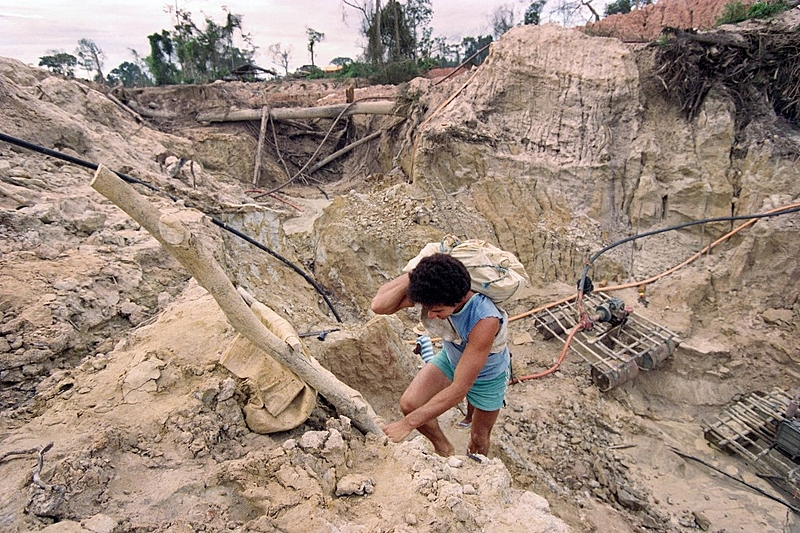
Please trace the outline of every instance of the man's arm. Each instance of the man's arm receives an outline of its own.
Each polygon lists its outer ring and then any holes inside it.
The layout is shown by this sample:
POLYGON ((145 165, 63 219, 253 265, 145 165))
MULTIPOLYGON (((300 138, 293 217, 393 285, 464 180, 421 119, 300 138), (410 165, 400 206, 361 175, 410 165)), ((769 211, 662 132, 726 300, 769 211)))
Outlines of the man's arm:
POLYGON ((427 403, 407 416, 408 422, 415 428, 433 418, 440 415, 460 402, 465 396, 474 383, 487 360, 496 333, 499 326, 499 318, 486 318, 479 321, 471 331, 468 340, 467 346, 456 368, 452 383, 436 395, 427 403))
POLYGON ((377 314, 387 315, 393 314, 401 309, 415 306, 408 296, 407 291, 409 283, 409 276, 407 272, 400 276, 382 285, 371 302, 371 310, 377 314))
POLYGON ((499 319, 490 316, 479 321, 470 333, 467 346, 455 370, 453 382, 434 396, 426 403, 407 415, 402 419, 392 423, 384 428, 385 433, 395 442, 400 442, 413 430, 455 406, 465 397, 487 360, 494 338, 500 325, 499 319))

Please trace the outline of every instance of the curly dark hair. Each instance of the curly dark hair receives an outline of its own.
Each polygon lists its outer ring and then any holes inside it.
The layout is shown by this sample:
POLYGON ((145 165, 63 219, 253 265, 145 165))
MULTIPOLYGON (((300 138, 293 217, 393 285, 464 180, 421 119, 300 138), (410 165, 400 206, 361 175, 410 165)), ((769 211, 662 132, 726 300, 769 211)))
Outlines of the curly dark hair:
POLYGON ((462 262, 448 254, 436 253, 421 260, 418 264, 409 274, 408 296, 415 303, 428 307, 440 305, 449 306, 456 306, 470 290, 471 283, 469 272, 462 262))

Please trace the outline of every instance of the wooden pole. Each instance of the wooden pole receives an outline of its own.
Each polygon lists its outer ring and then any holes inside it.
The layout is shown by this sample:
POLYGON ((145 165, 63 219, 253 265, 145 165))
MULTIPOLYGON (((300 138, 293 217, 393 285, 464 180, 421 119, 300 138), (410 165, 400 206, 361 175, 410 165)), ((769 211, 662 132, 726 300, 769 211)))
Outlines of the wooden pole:
POLYGON ((95 173, 91 186, 134 219, 165 247, 214 298, 236 331, 290 370, 328 400, 337 410, 339 414, 349 417, 355 426, 363 431, 383 435, 380 420, 369 403, 355 390, 345 385, 313 358, 306 359, 298 348, 289 346, 268 330, 255 315, 237 291, 211 253, 189 229, 184 223, 197 212, 185 209, 164 215, 134 189, 115 174, 101 165, 95 173))
POLYGON ((256 152, 255 161, 253 181, 253 185, 257 186, 260 176, 262 153, 266 131, 266 126, 269 119, 269 109, 267 105, 262 108, 260 130, 258 143, 256 152))
POLYGON ((112 94, 106 94, 107 98, 108 98, 122 109, 130 114, 136 121, 140 123, 144 123, 143 118, 135 111, 130 107, 122 102, 112 94))

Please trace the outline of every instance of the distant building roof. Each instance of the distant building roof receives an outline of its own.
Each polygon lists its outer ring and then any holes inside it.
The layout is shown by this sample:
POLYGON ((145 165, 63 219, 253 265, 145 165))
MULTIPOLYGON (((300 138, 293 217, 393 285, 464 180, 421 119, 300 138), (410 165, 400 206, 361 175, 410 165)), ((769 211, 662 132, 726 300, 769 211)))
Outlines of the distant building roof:
POLYGON ((246 64, 232 70, 229 76, 224 77, 228 81, 239 81, 258 80, 260 74, 268 74, 272 76, 277 76, 277 72, 271 69, 267 69, 251 64, 246 64))

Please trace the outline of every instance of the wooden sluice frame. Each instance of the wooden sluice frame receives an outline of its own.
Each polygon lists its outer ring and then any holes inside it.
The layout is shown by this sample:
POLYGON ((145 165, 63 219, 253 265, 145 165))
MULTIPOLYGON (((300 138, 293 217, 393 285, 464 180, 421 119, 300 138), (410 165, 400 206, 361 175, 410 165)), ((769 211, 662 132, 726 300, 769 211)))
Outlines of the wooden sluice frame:
POLYGON ((711 420, 702 422, 705 439, 713 446, 724 451, 738 455, 754 467, 760 476, 775 486, 796 498, 800 492, 800 465, 779 451, 775 449, 775 439, 778 426, 785 417, 785 413, 791 399, 788 393, 778 388, 770 392, 753 392, 746 394, 711 420))
MULTIPOLYGON (((654 370, 671 355, 679 342, 676 335, 664 327, 636 313, 630 313, 622 325, 597 324, 591 331, 579 331, 572 339, 570 348, 591 366, 591 376, 594 383, 603 391, 609 390, 634 378, 640 370, 654 370)), ((556 337, 565 343, 568 333, 578 324, 579 312, 576 301, 562 303, 552 308, 546 309, 533 316, 536 328, 548 338, 556 337)), ((591 314, 597 306, 608 301, 612 298, 602 293, 584 296, 584 308, 591 314)))

